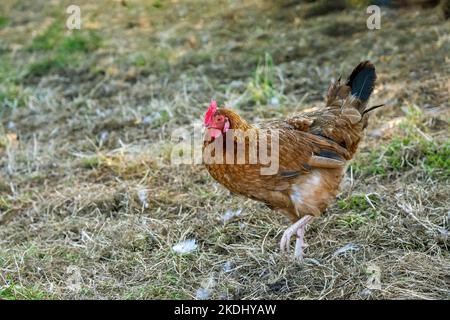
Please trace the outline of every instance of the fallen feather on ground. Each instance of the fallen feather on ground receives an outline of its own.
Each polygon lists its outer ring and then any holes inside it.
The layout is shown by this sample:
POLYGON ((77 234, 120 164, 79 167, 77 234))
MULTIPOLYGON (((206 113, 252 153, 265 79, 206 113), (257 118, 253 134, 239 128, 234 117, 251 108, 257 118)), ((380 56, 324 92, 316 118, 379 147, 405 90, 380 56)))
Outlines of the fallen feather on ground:
POLYGON ((227 261, 227 263, 226 261, 223 267, 223 271, 227 273, 232 271, 233 267, 232 263, 231 261, 227 261))
POLYGON ((199 300, 205 300, 210 299, 211 291, 214 287, 216 285, 216 281, 214 279, 214 274, 211 274, 208 278, 203 281, 202 280, 201 286, 196 292, 196 299, 199 300))
POLYGON ((141 202, 144 208, 148 208, 149 205, 147 200, 148 190, 146 189, 139 189, 138 191, 138 195, 139 199, 141 202))
POLYGON ((239 216, 242 212, 242 209, 233 210, 229 209, 228 209, 222 217, 222 221, 225 223, 227 222, 234 217, 235 217, 239 216))
POLYGON ((206 300, 210 298, 210 293, 208 289, 203 288, 199 288, 196 293, 196 299, 199 300, 206 300))
POLYGON ((178 243, 172 247, 172 250, 176 252, 176 253, 183 254, 189 253, 197 249, 198 245, 197 247, 196 240, 194 239, 187 239, 189 240, 185 240, 178 243))
POLYGON ((334 257, 342 253, 344 253, 348 251, 355 251, 359 250, 358 246, 355 245, 351 243, 349 243, 344 246, 340 248, 333 253, 332 257, 334 257))

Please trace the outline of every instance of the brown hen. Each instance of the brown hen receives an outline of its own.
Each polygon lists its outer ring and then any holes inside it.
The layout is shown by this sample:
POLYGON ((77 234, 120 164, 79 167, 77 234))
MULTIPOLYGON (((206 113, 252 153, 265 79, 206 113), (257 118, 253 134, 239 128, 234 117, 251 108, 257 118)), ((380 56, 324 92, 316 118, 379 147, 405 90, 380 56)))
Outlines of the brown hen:
POLYGON ((356 152, 368 120, 369 112, 377 107, 367 108, 367 103, 375 85, 376 75, 374 66, 369 60, 361 63, 355 68, 346 82, 335 81, 328 90, 324 107, 316 111, 297 114, 283 120, 274 120, 256 124, 250 124, 233 111, 225 108, 218 109, 216 103, 212 102, 205 116, 204 124, 207 128, 204 141, 203 154, 206 167, 212 177, 232 192, 263 202, 271 208, 281 212, 292 221, 292 225, 284 232, 280 245, 282 251, 289 251, 291 236, 296 235, 295 257, 302 260, 303 252, 305 227, 313 218, 321 215, 336 197, 346 166, 356 152))

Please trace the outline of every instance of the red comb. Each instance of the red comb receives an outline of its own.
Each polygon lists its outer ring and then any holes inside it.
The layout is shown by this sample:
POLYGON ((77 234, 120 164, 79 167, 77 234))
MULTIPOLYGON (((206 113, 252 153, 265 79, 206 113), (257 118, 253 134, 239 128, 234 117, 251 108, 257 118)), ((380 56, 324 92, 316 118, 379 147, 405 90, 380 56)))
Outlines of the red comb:
POLYGON ((217 109, 217 104, 215 100, 211 100, 211 102, 207 111, 205 115, 204 122, 205 125, 211 124, 212 118, 217 109))

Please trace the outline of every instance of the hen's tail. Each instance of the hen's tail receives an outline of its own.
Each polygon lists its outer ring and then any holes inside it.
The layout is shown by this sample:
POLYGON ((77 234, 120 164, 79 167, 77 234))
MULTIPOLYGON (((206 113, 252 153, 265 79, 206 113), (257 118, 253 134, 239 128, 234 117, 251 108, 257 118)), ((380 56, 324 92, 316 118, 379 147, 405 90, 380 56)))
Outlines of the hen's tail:
POLYGON ((346 84, 348 86, 351 88, 351 94, 355 97, 359 99, 363 103, 367 102, 371 94, 372 94, 377 76, 376 77, 375 66, 369 61, 365 61, 358 64, 352 72, 346 84))
POLYGON ((365 123, 368 118, 363 116, 369 112, 381 106, 376 106, 367 108, 367 103, 374 89, 377 76, 376 75, 375 66, 369 61, 363 61, 356 66, 345 83, 342 83, 340 79, 331 84, 327 94, 327 106, 335 107, 339 107, 343 115, 351 118, 352 122, 358 122, 363 118, 365 123))

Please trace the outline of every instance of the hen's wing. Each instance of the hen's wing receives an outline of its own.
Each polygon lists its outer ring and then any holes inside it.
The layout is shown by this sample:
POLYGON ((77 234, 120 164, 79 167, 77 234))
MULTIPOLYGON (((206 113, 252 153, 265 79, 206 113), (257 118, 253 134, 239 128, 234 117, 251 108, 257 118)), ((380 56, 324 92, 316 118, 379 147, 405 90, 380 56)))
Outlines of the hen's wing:
MULTIPOLYGON (((262 130, 277 130, 278 134, 279 144, 278 150, 273 152, 278 152, 278 154, 272 156, 272 160, 276 155, 279 161, 278 181, 272 181, 273 184, 294 178, 301 174, 309 173, 314 168, 322 168, 333 169, 345 167, 345 161, 351 157, 348 151, 344 148, 330 139, 310 132, 298 129, 294 126, 285 121, 276 120, 263 123, 259 125, 262 130)), ((275 177, 267 177, 267 179, 272 179, 275 177)))

